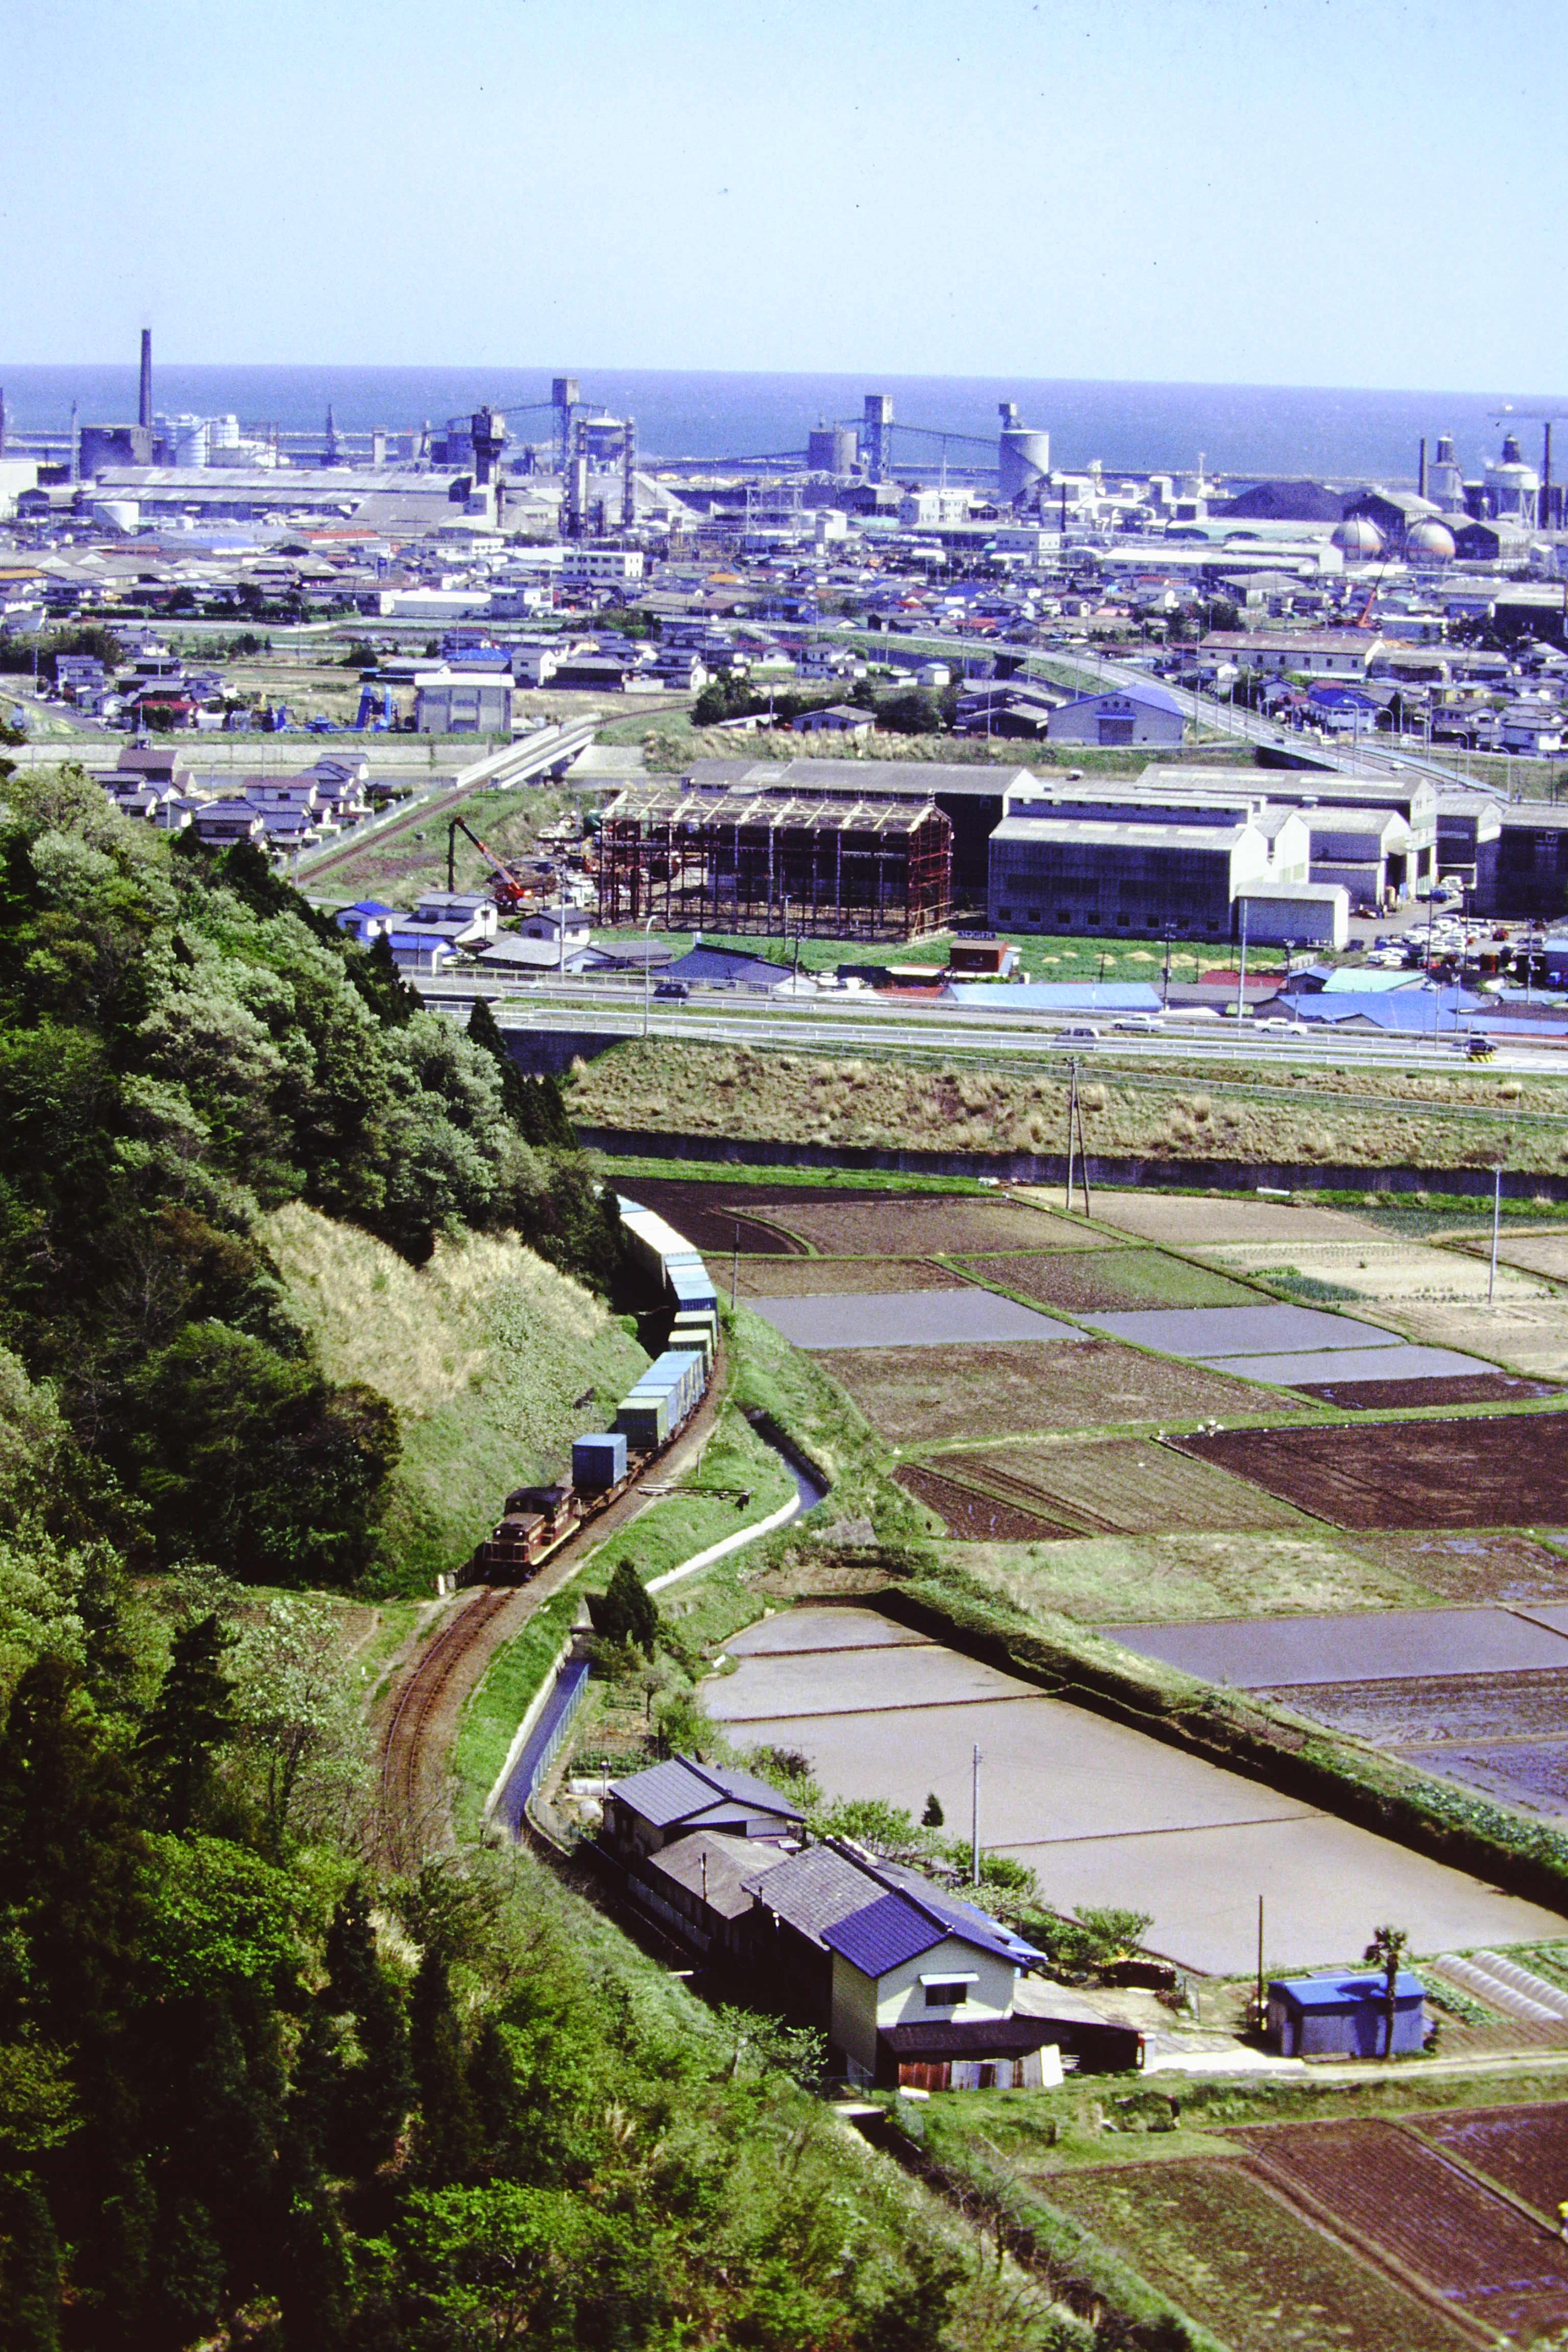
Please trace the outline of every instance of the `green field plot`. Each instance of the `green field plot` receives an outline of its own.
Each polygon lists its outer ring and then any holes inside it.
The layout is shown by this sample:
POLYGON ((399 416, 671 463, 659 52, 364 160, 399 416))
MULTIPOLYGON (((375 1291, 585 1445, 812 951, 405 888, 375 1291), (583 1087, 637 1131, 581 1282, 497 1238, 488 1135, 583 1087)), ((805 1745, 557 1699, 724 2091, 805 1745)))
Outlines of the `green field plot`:
POLYGON ((950 1457, 942 1466, 967 1480, 1094 1535, 1175 1533, 1297 1526, 1298 1514, 1245 1482, 1214 1471, 1147 1438, 1082 1444, 1009 1448, 950 1457))
POLYGON ((1022 1608, 1059 1612, 1085 1623, 1131 1622, 1144 1618, 1170 1621, 1421 1605, 1430 1595, 1394 1570, 1375 1565, 1314 1536, 1241 1532, 1016 1543, 992 1542, 966 1545, 961 1558, 987 1584, 1000 1587, 1022 1608))
POLYGON ((1117 1247, 1079 1254, 1051 1250, 967 1256, 959 1262, 977 1279, 1070 1315, 1152 1307, 1199 1307, 1256 1304, 1258 1294, 1225 1276, 1157 1250, 1117 1247))
POLYGON ((1047 2194, 1237 2352, 1457 2352, 1475 2340, 1295 2213, 1237 2162, 1205 2160, 1050 2177, 1047 2194))

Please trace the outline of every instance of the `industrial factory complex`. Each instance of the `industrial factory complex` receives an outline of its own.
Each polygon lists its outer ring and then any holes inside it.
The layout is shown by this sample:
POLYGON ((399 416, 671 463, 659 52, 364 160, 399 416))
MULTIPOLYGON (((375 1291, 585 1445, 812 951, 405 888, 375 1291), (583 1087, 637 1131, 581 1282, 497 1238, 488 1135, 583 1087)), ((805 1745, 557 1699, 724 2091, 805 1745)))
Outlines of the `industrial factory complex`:
POLYGON ((66 739, 130 813, 213 843, 251 839, 301 870, 405 793, 393 739, 412 733, 457 778, 549 724, 575 725, 567 751, 516 771, 554 775, 623 712, 685 728, 595 772, 592 839, 574 886, 584 925, 886 944, 976 925, 1002 936, 1079 935, 1343 949, 1357 920, 1461 896, 1470 915, 1552 923, 1568 915, 1568 811, 1555 807, 1556 759, 1568 760, 1568 534, 1547 415, 1535 464, 1522 453, 1526 419, 1500 416, 1496 450, 1468 468, 1442 431, 1418 445, 1405 483, 1218 477, 1204 462, 1144 473, 1056 463, 1049 432, 1003 401, 993 438, 896 415, 889 395, 868 393, 858 415, 803 422, 800 447, 720 459, 659 454, 563 373, 523 405, 487 404, 438 424, 287 433, 251 420, 161 412, 144 335, 134 418, 73 415, 68 431, 7 430, 0 393, 0 711, 37 749, 66 739), (248 778, 207 740, 237 734, 354 739, 300 751, 291 775, 274 743, 248 778), (346 703, 310 702, 344 660, 358 669, 346 703), (266 646, 273 669, 247 686, 235 648, 266 646))

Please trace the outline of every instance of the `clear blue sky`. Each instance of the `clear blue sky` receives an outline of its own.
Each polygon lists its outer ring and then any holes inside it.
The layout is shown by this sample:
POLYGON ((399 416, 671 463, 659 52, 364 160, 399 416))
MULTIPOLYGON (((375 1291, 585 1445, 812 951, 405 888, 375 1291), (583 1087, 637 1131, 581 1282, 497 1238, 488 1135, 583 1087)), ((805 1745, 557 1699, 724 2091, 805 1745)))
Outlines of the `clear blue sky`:
POLYGON ((539 365, 565 350, 583 366, 850 371, 1454 388, 1560 383, 1565 147, 1556 112, 1568 56, 1566 0, 13 0, 0 40, 5 156, 0 178, 0 357, 43 363, 120 359, 150 320, 163 360, 539 365))

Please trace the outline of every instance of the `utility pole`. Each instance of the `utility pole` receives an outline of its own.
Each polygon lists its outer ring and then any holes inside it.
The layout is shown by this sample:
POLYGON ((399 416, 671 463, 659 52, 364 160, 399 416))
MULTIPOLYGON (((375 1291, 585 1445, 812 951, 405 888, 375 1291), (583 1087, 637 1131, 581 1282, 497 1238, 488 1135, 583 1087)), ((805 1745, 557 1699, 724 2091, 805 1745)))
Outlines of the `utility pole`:
POLYGON ((737 1218, 734 1227, 734 1241, 732 1261, 731 1297, 731 1310, 735 1309, 738 1297, 738 1273, 740 1223, 737 1218))
POLYGON ((1237 1005, 1237 1009, 1238 1022, 1244 1014, 1247 941, 1247 918, 1248 901, 1244 894, 1241 902, 1240 944, 1237 1005))
POLYGON ((1068 1121, 1068 1143, 1065 1198, 1065 1213, 1071 1213, 1077 1123, 1078 1081, 1078 1060, 1075 1055, 1069 1064, 1070 1087, 1068 1121))
POLYGON ((981 1752, 976 1743, 972 1749, 972 1827, 971 1848, 971 1885, 977 1887, 980 1883, 980 1848, 978 1817, 978 1783, 981 1752))
POLYGON ((1264 1927, 1265 1909, 1264 1895, 1260 1893, 1258 1898, 1256 1994, 1256 2006, 1258 2027, 1262 2028, 1264 2014, 1264 1927))
POLYGON ((1499 1251, 1500 1212, 1500 1182, 1503 1171, 1501 1162, 1494 1166, 1494 1209, 1489 1276, 1488 1300, 1489 1307, 1493 1305, 1499 1251))

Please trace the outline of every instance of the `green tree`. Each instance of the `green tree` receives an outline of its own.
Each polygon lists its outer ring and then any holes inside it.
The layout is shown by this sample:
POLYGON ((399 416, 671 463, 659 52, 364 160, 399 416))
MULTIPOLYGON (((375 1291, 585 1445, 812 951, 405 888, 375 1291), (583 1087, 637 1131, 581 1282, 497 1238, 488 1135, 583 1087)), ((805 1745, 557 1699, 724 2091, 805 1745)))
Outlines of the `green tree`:
POLYGON ((481 2130, 469 2087, 461 2032, 452 1998, 447 1964, 437 1952, 426 1949, 416 1974, 411 1993, 409 2046, 420 2111, 415 2141, 419 2177, 429 2185, 442 2187, 468 2181, 479 2168, 482 2148, 481 2130))
POLYGON ((628 1559, 622 1559, 613 1571, 606 1592, 585 1595, 595 1632, 606 1643, 639 1646, 651 1660, 660 1636, 662 1622, 658 1607, 628 1559))
POLYGON ((332 2162, 357 2178, 364 2178, 390 2159, 414 2093, 403 2002, 380 1965, 366 1892, 357 1881, 346 1890, 335 1907, 324 1947, 329 1983, 320 2001, 334 2014, 352 2018, 357 2053, 352 2063, 336 2063, 331 2070, 325 2137, 316 2143, 332 2162))
POLYGON ((921 1818, 921 1827, 928 1829, 938 1829, 943 1826, 945 1818, 942 1807, 935 1792, 928 1793, 925 1807, 921 1818))
POLYGON ((242 1744, 258 1776, 262 1835, 268 1852, 279 1853, 293 1832, 345 1837, 359 1817, 365 1784, 365 1738, 357 1689, 341 1655, 335 1612, 321 1594, 278 1593, 243 1631, 236 1651, 236 1709, 242 1744))
POLYGON ((1387 1924, 1377 1926, 1363 1955, 1364 1962, 1381 1969, 1384 1975, 1384 2055, 1391 2055, 1394 2048, 1398 1979, 1410 1941, 1408 1932, 1387 1924))
POLYGON ((48 2204, 37 2181, 26 2174, 0 2187, 0 2340, 10 2352, 56 2352, 59 2340, 60 2289, 60 2258, 48 2204))
POLYGON ((147 1778, 160 1802, 164 1825, 180 1834, 189 1829, 204 1809, 215 1775, 217 1754, 227 1745, 235 1730, 234 1694, 225 1663, 234 1640, 215 1612, 184 1624, 174 1635, 170 1663, 140 1738, 137 1748, 147 1778))

